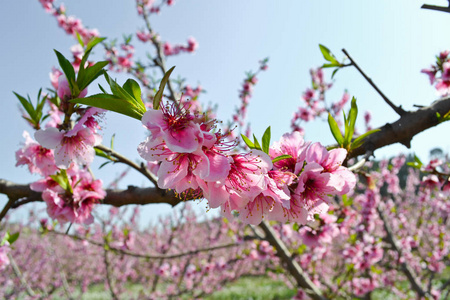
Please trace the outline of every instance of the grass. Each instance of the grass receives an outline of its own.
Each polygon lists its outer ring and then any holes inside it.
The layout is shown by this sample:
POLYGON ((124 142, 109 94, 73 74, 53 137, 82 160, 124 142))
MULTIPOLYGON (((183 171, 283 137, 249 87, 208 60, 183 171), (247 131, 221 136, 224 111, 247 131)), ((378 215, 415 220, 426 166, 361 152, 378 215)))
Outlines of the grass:
POLYGON ((295 291, 293 289, 289 289, 283 282, 273 280, 267 277, 242 277, 237 281, 227 285, 221 290, 204 298, 206 300, 279 300, 290 299, 295 295, 295 291))

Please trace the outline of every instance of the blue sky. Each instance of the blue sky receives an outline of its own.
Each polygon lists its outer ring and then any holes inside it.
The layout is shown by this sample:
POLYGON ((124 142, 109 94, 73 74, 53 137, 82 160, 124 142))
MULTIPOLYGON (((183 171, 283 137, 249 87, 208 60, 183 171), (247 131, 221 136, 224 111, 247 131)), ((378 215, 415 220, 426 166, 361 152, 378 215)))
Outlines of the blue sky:
MULTIPOLYGON (((189 36, 194 36, 201 46, 194 55, 185 54, 169 59, 168 66, 176 65, 175 74, 186 78, 191 85, 201 84, 208 92, 200 97, 204 103, 219 103, 219 118, 227 120, 238 103, 238 90, 246 71, 257 68, 259 59, 270 57, 269 70, 260 75, 248 113, 254 131, 259 137, 268 125, 272 126, 272 139, 276 140, 285 132, 289 131, 289 121, 300 103, 300 95, 310 83, 309 69, 320 65, 324 62, 318 47, 319 43, 329 47, 340 60, 344 56, 339 49, 345 48, 392 101, 406 109, 413 109, 414 104, 427 105, 437 98, 435 91, 428 83, 428 78, 419 71, 434 62, 434 56, 443 50, 450 49, 450 39, 445 31, 450 25, 450 14, 419 9, 423 3, 445 5, 447 1, 430 0, 426 2, 413 0, 349 1, 320 0, 314 1, 275 1, 253 0, 241 1, 177 0, 175 6, 163 9, 160 15, 152 16, 151 21, 155 30, 161 34, 162 39, 175 43, 184 43, 189 36)), ((69 56, 69 48, 76 42, 57 27, 55 19, 44 12, 38 1, 16 0, 3 4, 0 13, 0 35, 2 42, 0 49, 0 98, 2 102, 0 113, 2 147, 0 151, 1 162, 0 177, 25 184, 39 178, 28 173, 27 168, 15 168, 14 152, 19 148, 23 130, 30 130, 18 114, 18 103, 11 91, 35 97, 40 87, 50 87, 48 73, 57 63, 53 48, 69 56)), ((133 1, 66 0, 67 13, 81 18, 86 26, 98 29, 102 36, 112 39, 134 32, 145 25, 137 16, 133 1)), ((374 127, 397 120, 396 115, 354 69, 348 68, 338 72, 333 88, 327 96, 329 100, 338 100, 345 89, 356 98, 361 112, 368 110, 372 113, 374 127)), ((138 121, 109 113, 105 125, 104 139, 107 144, 112 134, 116 132, 116 150, 134 159, 138 157, 136 150, 137 144, 145 138, 145 132, 138 121)), ((430 149, 437 147, 449 150, 448 134, 449 124, 442 125, 419 135, 412 140, 412 149, 426 161, 430 149)), ((325 124, 318 122, 306 126, 306 139, 327 144, 334 141, 325 124)), ((402 146, 393 146, 375 152, 377 158, 388 157, 408 150, 402 146)), ((124 167, 108 167, 97 175, 107 181, 121 172, 124 167)), ((132 174, 122 184, 148 185, 145 179, 138 174, 132 174)), ((171 211, 166 204, 146 208, 150 214, 171 211)), ((138 42, 136 55, 144 57, 146 46, 138 42)), ((0 195, 0 206, 4 205, 6 197, 0 195)), ((121 81, 126 81, 124 76, 115 76, 121 81)), ((97 51, 97 58, 101 59, 101 51, 97 51)))

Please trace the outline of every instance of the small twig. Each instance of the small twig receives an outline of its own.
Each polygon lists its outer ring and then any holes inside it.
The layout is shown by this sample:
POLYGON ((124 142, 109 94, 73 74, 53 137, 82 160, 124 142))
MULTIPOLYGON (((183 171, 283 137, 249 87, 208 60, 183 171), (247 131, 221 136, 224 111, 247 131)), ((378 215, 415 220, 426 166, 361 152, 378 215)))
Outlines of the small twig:
POLYGON ((136 170, 142 174, 152 182, 155 186, 155 187, 159 189, 157 185, 157 180, 150 172, 145 166, 144 164, 139 165, 130 160, 124 156, 109 148, 103 145, 99 145, 94 148, 96 148, 103 151, 107 154, 117 159, 117 162, 120 162, 125 164, 131 167, 136 170))
MULTIPOLYGON (((160 69, 163 74, 164 75, 167 71, 165 64, 165 56, 162 50, 162 46, 151 26, 147 13, 145 9, 142 9, 143 13, 142 13, 147 29, 148 30, 151 37, 151 40, 156 49, 157 55, 157 59, 154 60, 155 63, 160 69)), ((170 98, 172 101, 176 101, 174 89, 170 80, 168 80, 167 84, 170 94, 170 98)))
POLYGON ((114 292, 112 280, 109 268, 109 261, 107 256, 108 252, 108 251, 105 246, 104 251, 104 260, 106 272, 106 274, 108 285, 111 295, 112 299, 117 300, 119 299, 115 292, 114 292))
MULTIPOLYGON (((419 297, 429 296, 429 292, 425 292, 418 281, 417 276, 414 271, 406 262, 402 262, 400 265, 402 271, 406 276, 410 284, 412 289, 417 293, 419 297)), ((386 238, 387 242, 391 245, 392 249, 397 252, 398 257, 400 262, 400 257, 402 256, 400 247, 397 242, 395 238, 391 228, 383 212, 380 207, 377 207, 377 211, 379 216, 383 223, 384 228, 386 233, 386 238)))
POLYGON ((359 66, 348 53, 345 49, 342 49, 343 53, 348 57, 352 64, 368 82, 378 93, 383 99, 399 116, 404 116, 407 112, 400 106, 398 107, 391 102, 384 94, 375 84, 372 80, 373 79, 369 78, 359 66))
POLYGON ((58 271, 61 278, 62 283, 64 291, 68 299, 72 300, 74 299, 70 291, 70 288, 65 274, 62 268, 61 267, 61 263, 59 257, 52 246, 52 244, 50 244, 48 248, 50 255, 54 257, 56 262, 58 266, 58 271))
MULTIPOLYGON (((117 248, 109 246, 110 251, 111 251, 126 255, 139 258, 152 259, 170 259, 179 258, 185 256, 194 255, 202 252, 206 252, 218 250, 227 248, 236 247, 243 245, 238 243, 227 243, 229 244, 224 244, 216 246, 204 248, 200 248, 195 250, 183 252, 177 254, 163 255, 147 255, 135 253, 130 251, 117 248)), ((67 235, 61 232, 55 231, 49 231, 49 232, 57 235, 61 235, 69 237, 76 240, 86 241, 91 244, 96 246, 103 247, 105 246, 105 244, 88 239, 73 235, 67 235)), ((246 241, 250 239, 244 239, 246 241)))
POLYGON ((450 13, 450 1, 448 7, 439 6, 424 4, 420 7, 423 9, 427 9, 439 11, 450 13))
POLYGON ((25 279, 19 268, 16 263, 13 257, 9 252, 8 254, 7 254, 10 261, 10 264, 15 274, 20 281, 22 286, 26 288, 25 289, 27 293, 30 297, 34 297, 37 295, 36 294, 25 279))

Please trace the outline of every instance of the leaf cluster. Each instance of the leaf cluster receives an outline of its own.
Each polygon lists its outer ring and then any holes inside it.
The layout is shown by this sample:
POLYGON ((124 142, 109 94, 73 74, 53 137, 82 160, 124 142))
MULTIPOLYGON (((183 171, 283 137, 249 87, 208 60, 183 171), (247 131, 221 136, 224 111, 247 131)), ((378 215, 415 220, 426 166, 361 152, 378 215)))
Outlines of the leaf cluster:
POLYGON ((351 107, 347 117, 344 112, 344 135, 342 134, 336 121, 329 112, 328 119, 328 123, 331 131, 339 147, 345 149, 349 152, 359 147, 363 144, 365 138, 371 134, 380 130, 381 129, 377 129, 371 130, 359 136, 353 140, 354 133, 358 110, 356 103, 356 100, 353 96, 351 103, 351 107))

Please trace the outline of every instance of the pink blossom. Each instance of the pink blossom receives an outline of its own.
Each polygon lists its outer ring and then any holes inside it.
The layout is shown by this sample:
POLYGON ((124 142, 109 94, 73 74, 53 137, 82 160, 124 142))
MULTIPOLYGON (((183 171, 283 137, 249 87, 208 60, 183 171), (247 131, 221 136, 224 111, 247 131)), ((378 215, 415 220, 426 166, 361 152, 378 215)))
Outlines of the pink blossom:
POLYGON ((52 67, 52 72, 49 73, 50 80, 52 85, 56 91, 58 88, 58 81, 59 77, 64 73, 59 70, 59 69, 52 67))
POLYGON ((448 95, 450 92, 450 80, 446 81, 442 80, 443 79, 438 79, 436 84, 435 87, 437 90, 439 95, 443 97, 444 96, 448 95))
POLYGON ((284 171, 295 172, 295 168, 297 164, 303 164, 306 156, 306 150, 310 143, 305 143, 302 136, 300 132, 294 132, 292 133, 285 133, 282 137, 279 142, 274 142, 271 146, 269 150, 270 157, 273 159, 279 156, 284 155, 289 155, 293 158, 284 159, 274 163, 274 168, 278 170, 284 171))
MULTIPOLYGON (((63 100, 72 99, 72 95, 67 78, 63 73, 58 79, 58 86, 57 93, 59 98, 63 100)), ((84 90, 79 93, 78 98, 82 98, 86 96, 87 94, 87 88, 84 89, 84 90)))
POLYGON ((431 68, 429 69, 422 69, 421 72, 429 76, 430 83, 431 85, 434 84, 435 80, 436 80, 436 76, 437 70, 435 66, 431 66, 431 68))
POLYGON ((46 176, 56 173, 58 169, 55 164, 55 160, 54 156, 53 151, 45 148, 40 145, 31 138, 28 132, 24 131, 23 136, 25 139, 25 143, 23 148, 16 151, 16 166, 23 165, 27 165, 29 169, 30 173, 37 173, 46 176))
POLYGON ((193 52, 197 50, 198 48, 198 43, 195 39, 194 37, 189 37, 187 43, 188 41, 187 51, 189 52, 193 52))
POLYGON ((175 104, 161 106, 160 110, 149 109, 143 116, 142 121, 143 125, 147 127, 151 132, 153 138, 161 136, 169 149, 175 152, 187 153, 191 153, 198 149, 201 146, 202 136, 199 125, 193 122, 194 116, 187 111, 179 107, 175 104))
POLYGON ((98 141, 91 130, 88 128, 81 127, 65 132, 51 127, 44 130, 38 130, 35 134, 36 140, 44 147, 48 149, 55 149, 55 162, 57 167, 62 168, 68 168, 72 162, 83 165, 88 165, 93 161, 95 154, 93 147, 97 144, 98 141))
POLYGON ((9 245, 8 243, 4 244, 6 245, 0 246, 0 271, 3 271, 9 266, 10 262, 8 255, 7 255, 10 250, 9 245))
POLYGON ((210 207, 215 208, 227 203, 226 210, 230 212, 235 209, 240 209, 244 207, 260 193, 266 189, 267 185, 265 180, 265 176, 272 167, 272 163, 269 156, 264 152, 257 150, 253 150, 248 153, 242 154, 231 155, 232 161, 230 170, 224 182, 200 182, 200 187, 202 188, 204 196, 208 201, 210 207))

